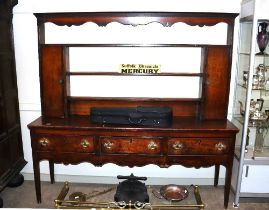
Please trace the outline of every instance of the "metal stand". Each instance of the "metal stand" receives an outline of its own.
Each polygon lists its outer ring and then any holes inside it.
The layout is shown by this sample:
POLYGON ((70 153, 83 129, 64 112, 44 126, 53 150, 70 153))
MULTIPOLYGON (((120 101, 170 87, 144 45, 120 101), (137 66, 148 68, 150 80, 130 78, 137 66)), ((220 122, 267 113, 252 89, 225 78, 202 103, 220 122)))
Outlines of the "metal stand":
POLYGON ((111 201, 113 202, 90 202, 84 201, 82 202, 78 200, 65 200, 66 195, 67 195, 69 190, 69 186, 68 182, 65 182, 64 186, 62 187, 61 191, 58 196, 57 199, 54 200, 55 204, 55 208, 60 209, 78 209, 93 208, 97 210, 104 210, 125 209, 148 209, 152 210, 156 209, 160 210, 164 209, 168 210, 169 209, 173 210, 176 209, 193 209, 204 210, 205 206, 203 202, 202 201, 199 191, 199 187, 197 185, 193 186, 193 191, 195 198, 195 202, 197 203, 189 204, 155 204, 139 202, 131 203, 132 202, 127 203, 123 201, 117 202, 111 201))

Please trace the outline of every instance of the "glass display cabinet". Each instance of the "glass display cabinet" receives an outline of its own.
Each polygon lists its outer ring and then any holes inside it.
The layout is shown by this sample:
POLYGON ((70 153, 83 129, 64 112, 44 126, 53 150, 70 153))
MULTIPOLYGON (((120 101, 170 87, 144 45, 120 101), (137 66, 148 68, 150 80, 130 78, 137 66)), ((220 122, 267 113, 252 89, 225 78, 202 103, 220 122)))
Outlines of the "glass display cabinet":
POLYGON ((234 207, 238 207, 240 197, 269 197, 269 183, 266 177, 269 171, 269 123, 268 119, 269 115, 269 49, 268 45, 269 37, 269 14, 267 8, 269 8, 269 0, 243 0, 241 5, 240 26, 239 43, 237 69, 238 69, 237 75, 236 94, 234 104, 233 122, 240 128, 240 132, 237 137, 235 151, 234 168, 233 172, 232 185, 235 192, 235 198, 234 207))

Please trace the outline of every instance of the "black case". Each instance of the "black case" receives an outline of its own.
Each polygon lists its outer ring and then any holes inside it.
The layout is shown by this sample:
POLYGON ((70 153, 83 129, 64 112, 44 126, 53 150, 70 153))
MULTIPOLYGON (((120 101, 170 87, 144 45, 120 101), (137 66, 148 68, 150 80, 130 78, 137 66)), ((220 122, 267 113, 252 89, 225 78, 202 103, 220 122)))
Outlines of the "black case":
POLYGON ((90 114, 91 121, 95 123, 110 124, 137 125, 148 126, 167 126, 171 125, 172 121, 172 109, 169 107, 145 107, 139 106, 132 108, 117 108, 119 107, 105 108, 93 107, 90 114))

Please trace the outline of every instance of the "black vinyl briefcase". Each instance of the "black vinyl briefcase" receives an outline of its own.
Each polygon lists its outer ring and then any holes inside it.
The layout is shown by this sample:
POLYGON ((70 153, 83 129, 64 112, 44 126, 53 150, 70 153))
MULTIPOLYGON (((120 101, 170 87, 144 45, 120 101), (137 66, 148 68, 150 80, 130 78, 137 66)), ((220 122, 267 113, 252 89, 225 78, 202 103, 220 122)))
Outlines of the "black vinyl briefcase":
POLYGON ((130 125, 153 126, 169 126, 172 122, 172 109, 169 107, 145 107, 139 106, 134 108, 126 107, 117 107, 105 108, 95 107, 91 108, 90 117, 92 122, 96 123, 109 124, 117 124, 130 125))

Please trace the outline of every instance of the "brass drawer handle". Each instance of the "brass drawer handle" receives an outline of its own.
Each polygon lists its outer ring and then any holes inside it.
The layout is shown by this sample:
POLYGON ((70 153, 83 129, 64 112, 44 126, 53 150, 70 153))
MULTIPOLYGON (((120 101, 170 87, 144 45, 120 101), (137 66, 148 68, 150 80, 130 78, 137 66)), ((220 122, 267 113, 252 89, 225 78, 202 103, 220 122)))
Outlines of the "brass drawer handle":
POLYGON ((226 145, 225 145, 221 142, 220 142, 216 144, 215 147, 218 151, 222 151, 226 149, 226 145))
POLYGON ((88 140, 86 139, 82 139, 81 144, 82 148, 85 149, 88 147, 89 147, 90 144, 88 140))
POLYGON ((150 142, 148 145, 148 149, 150 150, 154 150, 158 148, 158 145, 154 142, 150 142))
POLYGON ((178 142, 176 144, 175 142, 172 146, 174 150, 181 150, 183 148, 183 144, 178 142))
POLYGON ((109 141, 107 142, 106 142, 103 144, 104 148, 108 149, 108 150, 112 149, 113 145, 113 143, 109 141))
POLYGON ((47 147, 49 143, 49 140, 48 139, 43 137, 44 138, 42 138, 39 140, 39 144, 43 147, 47 147))

